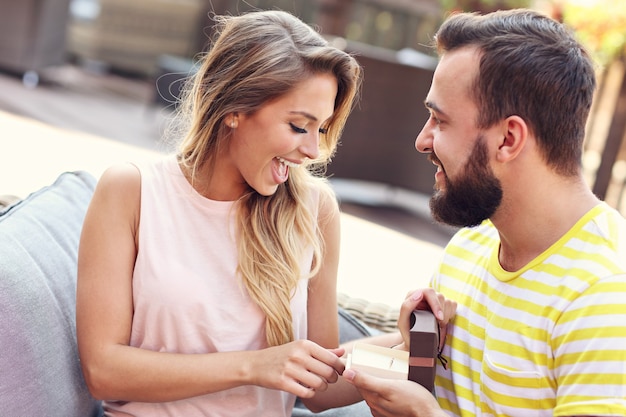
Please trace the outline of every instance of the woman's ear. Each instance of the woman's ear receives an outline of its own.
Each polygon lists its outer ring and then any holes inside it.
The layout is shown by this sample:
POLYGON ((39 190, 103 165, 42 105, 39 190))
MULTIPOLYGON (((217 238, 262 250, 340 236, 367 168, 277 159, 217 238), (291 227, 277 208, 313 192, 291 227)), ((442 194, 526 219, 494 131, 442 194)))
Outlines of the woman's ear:
POLYGON ((498 148, 497 155, 498 161, 503 162, 507 162, 516 158, 525 147, 528 136, 528 126, 522 117, 514 115, 506 118, 503 127, 503 138, 498 148))
POLYGON ((227 115, 224 119, 224 123, 229 127, 233 129, 237 128, 238 124, 238 115, 235 111, 235 113, 231 113, 227 115))

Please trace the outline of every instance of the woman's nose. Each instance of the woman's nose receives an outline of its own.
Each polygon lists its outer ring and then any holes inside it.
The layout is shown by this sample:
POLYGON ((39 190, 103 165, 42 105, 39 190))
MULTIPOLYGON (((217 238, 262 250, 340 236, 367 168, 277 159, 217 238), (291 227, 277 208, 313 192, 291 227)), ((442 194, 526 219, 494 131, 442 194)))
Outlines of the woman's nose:
POLYGON ((309 159, 316 159, 319 157, 320 151, 319 152, 320 132, 315 132, 309 135, 306 135, 306 137, 303 141, 300 147, 300 151, 309 159))

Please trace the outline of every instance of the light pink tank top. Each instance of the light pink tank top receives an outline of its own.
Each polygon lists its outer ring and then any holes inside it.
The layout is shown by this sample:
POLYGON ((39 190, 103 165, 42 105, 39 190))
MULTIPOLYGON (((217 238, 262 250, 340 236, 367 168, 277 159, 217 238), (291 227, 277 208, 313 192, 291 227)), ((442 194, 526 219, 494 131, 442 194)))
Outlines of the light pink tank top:
MULTIPOLYGON (((236 275, 237 249, 234 234, 234 202, 211 201, 196 192, 183 175, 174 157, 170 157, 141 170, 141 208, 139 232, 139 248, 133 279, 134 314, 130 345, 159 352, 198 353, 253 350, 266 348, 264 314, 249 297, 236 275)), ((106 416, 150 416, 275 417, 290 416, 295 397, 289 393, 252 386, 242 386, 237 388, 194 398, 166 403, 116 402, 105 402, 106 416)), ((301 339, 307 336, 307 280, 302 278, 291 302, 295 338, 301 339)), ((312 250, 301 263, 304 278, 311 267, 312 250)))

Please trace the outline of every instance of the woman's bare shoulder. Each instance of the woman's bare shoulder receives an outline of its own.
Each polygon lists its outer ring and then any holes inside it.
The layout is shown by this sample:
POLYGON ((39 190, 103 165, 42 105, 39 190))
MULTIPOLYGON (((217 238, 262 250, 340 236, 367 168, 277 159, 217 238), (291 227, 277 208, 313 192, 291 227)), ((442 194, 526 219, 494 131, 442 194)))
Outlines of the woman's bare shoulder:
POLYGON ((130 191, 140 186, 141 179, 141 175, 138 167, 131 163, 123 163, 111 166, 105 170, 100 178, 98 185, 107 189, 112 187, 120 191, 130 191))
POLYGON ((141 175, 139 169, 134 165, 130 163, 124 163, 111 166, 103 172, 97 184, 91 204, 93 211, 114 213, 119 217, 124 217, 125 212, 129 217, 136 218, 139 212, 141 187, 141 175))

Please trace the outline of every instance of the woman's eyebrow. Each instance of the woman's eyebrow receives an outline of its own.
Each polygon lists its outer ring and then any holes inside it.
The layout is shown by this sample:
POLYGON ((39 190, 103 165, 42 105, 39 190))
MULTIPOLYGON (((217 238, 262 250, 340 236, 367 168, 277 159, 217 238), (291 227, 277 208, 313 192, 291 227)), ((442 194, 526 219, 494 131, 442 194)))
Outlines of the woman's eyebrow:
POLYGON ((318 120, 316 117, 307 112, 303 111, 290 111, 290 114, 296 114, 301 115, 313 121, 317 122, 318 120))

